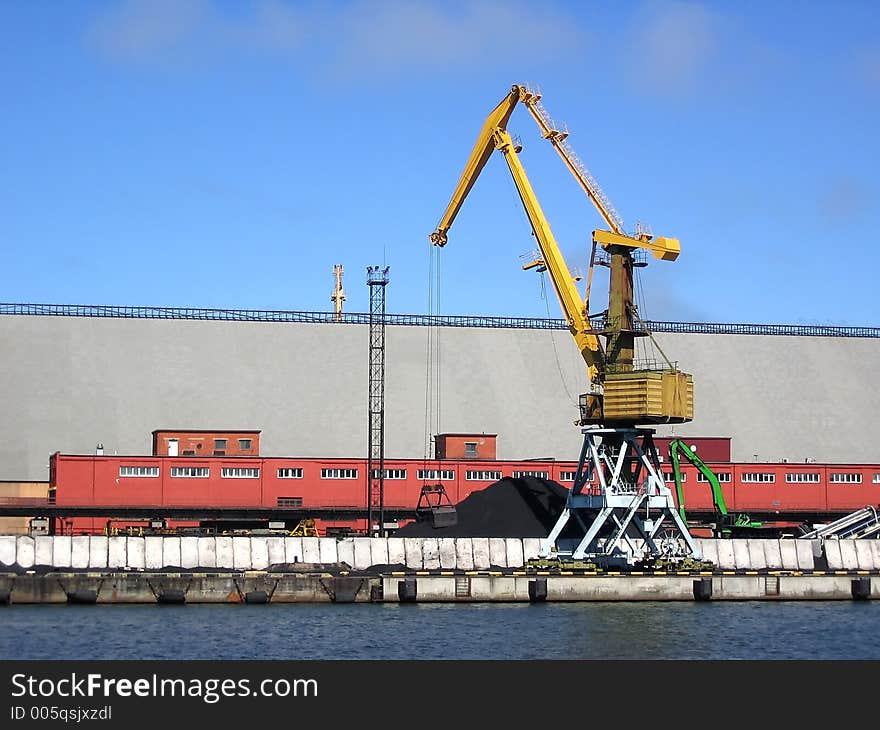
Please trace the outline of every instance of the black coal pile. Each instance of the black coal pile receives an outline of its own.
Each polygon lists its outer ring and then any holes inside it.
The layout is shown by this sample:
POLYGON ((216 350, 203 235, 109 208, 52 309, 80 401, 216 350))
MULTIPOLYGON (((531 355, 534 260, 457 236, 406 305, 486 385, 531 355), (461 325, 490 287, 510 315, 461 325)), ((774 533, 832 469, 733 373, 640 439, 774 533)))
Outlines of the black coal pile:
POLYGON ((566 502, 568 489, 555 481, 532 477, 505 478, 471 495, 456 505, 457 515, 457 525, 434 528, 429 521, 411 523, 396 531, 394 536, 409 537, 546 537, 554 525, 566 502))

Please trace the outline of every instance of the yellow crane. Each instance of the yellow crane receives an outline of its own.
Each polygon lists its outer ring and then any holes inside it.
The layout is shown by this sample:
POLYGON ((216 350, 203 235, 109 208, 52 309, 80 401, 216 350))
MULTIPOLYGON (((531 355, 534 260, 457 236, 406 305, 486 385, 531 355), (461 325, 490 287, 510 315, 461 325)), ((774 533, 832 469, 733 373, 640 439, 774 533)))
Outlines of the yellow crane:
POLYGON ((633 295, 634 252, 649 251, 660 260, 675 260, 681 251, 678 239, 656 237, 640 226, 629 236, 619 215, 566 141, 567 132, 557 128, 540 103, 540 95, 516 84, 485 121, 449 203, 430 240, 435 246, 445 246, 455 217, 494 150, 502 152, 537 241, 540 255, 522 268, 548 272, 570 330, 587 365, 589 390, 580 396, 580 418, 584 441, 575 478, 565 506, 546 542, 558 556, 580 561, 587 558, 603 564, 637 563, 665 558, 699 557, 699 551, 678 512, 662 474, 653 436, 654 430, 639 425, 688 422, 693 419, 693 380, 662 354, 665 365, 638 365, 634 358, 634 337, 651 335, 638 314, 633 295), (517 103, 523 102, 601 215, 609 228, 593 230, 590 266, 585 295, 581 296, 518 156, 521 150, 506 128, 517 103), (593 329, 589 311, 589 293, 598 246, 602 246, 602 263, 610 267, 609 302, 602 329, 593 329))
POLYGON ((580 395, 580 424, 618 424, 625 425, 686 422, 693 418, 693 378, 667 361, 666 367, 637 368, 634 363, 634 337, 650 335, 638 316, 633 295, 634 250, 645 249, 661 260, 675 260, 680 252, 680 242, 675 238, 655 237, 640 227, 633 236, 625 234, 622 220, 566 140, 568 132, 558 129, 540 103, 541 96, 522 85, 514 85, 510 92, 486 119, 447 207, 430 240, 435 246, 446 246, 448 233, 463 203, 494 150, 500 151, 506 161, 539 246, 541 256, 523 266, 548 272, 571 333, 587 365, 589 392, 580 395), (549 140, 602 216, 610 230, 597 229, 592 232, 593 245, 586 293, 582 298, 518 155, 521 150, 506 128, 517 103, 524 103, 539 126, 543 137, 549 140), (597 332, 590 322, 589 293, 597 244, 606 252, 610 269, 609 304, 603 329, 597 332), (599 340, 600 334, 606 338, 605 348, 599 340))

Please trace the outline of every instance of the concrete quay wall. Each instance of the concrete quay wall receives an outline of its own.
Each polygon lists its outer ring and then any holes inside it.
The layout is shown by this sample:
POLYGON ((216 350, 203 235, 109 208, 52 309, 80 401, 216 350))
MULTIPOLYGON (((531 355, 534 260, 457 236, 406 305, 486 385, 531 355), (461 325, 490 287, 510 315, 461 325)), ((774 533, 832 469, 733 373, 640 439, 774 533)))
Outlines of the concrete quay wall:
MULTIPOLYGON (((104 571, 215 570, 258 571, 285 564, 338 564, 342 569, 357 570, 463 570, 517 569, 549 552, 547 541, 539 538, 425 538, 215 537, 0 536, 0 565, 21 570, 39 569, 104 571)), ((703 558, 721 571, 880 571, 880 540, 836 540, 705 539, 695 540, 703 558)))

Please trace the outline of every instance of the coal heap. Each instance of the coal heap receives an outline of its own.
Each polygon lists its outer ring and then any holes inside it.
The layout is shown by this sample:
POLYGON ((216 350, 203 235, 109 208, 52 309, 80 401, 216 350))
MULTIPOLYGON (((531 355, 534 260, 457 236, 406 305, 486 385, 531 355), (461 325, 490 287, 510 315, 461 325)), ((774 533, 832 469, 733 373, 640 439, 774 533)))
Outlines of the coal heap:
POLYGON ((457 525, 435 528, 429 522, 414 522, 395 531, 396 537, 547 537, 566 504, 568 489, 555 481, 528 476, 519 478, 504 478, 469 496, 457 504, 457 525))

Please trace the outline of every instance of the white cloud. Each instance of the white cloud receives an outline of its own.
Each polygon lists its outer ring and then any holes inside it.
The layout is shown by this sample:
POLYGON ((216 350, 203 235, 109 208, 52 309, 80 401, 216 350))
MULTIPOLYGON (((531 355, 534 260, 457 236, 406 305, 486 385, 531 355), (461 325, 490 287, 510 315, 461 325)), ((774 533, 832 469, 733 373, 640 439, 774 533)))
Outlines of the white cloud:
POLYGON ((630 79, 636 87, 654 92, 672 92, 687 91, 694 85, 714 54, 717 39, 716 20, 702 5, 683 2, 650 3, 633 19, 634 31, 625 41, 625 45, 620 52, 624 54, 630 79))
POLYGON ((537 6, 524 0, 481 0, 445 2, 438 0, 356 0, 346 3, 312 4, 265 0, 246 6, 222 5, 216 0, 126 0, 95 17, 87 37, 93 47, 114 61, 169 65, 217 60, 227 56, 255 52, 285 54, 317 73, 359 78, 405 74, 426 69, 498 69, 553 57, 582 43, 584 36, 571 16, 552 5, 537 6))

